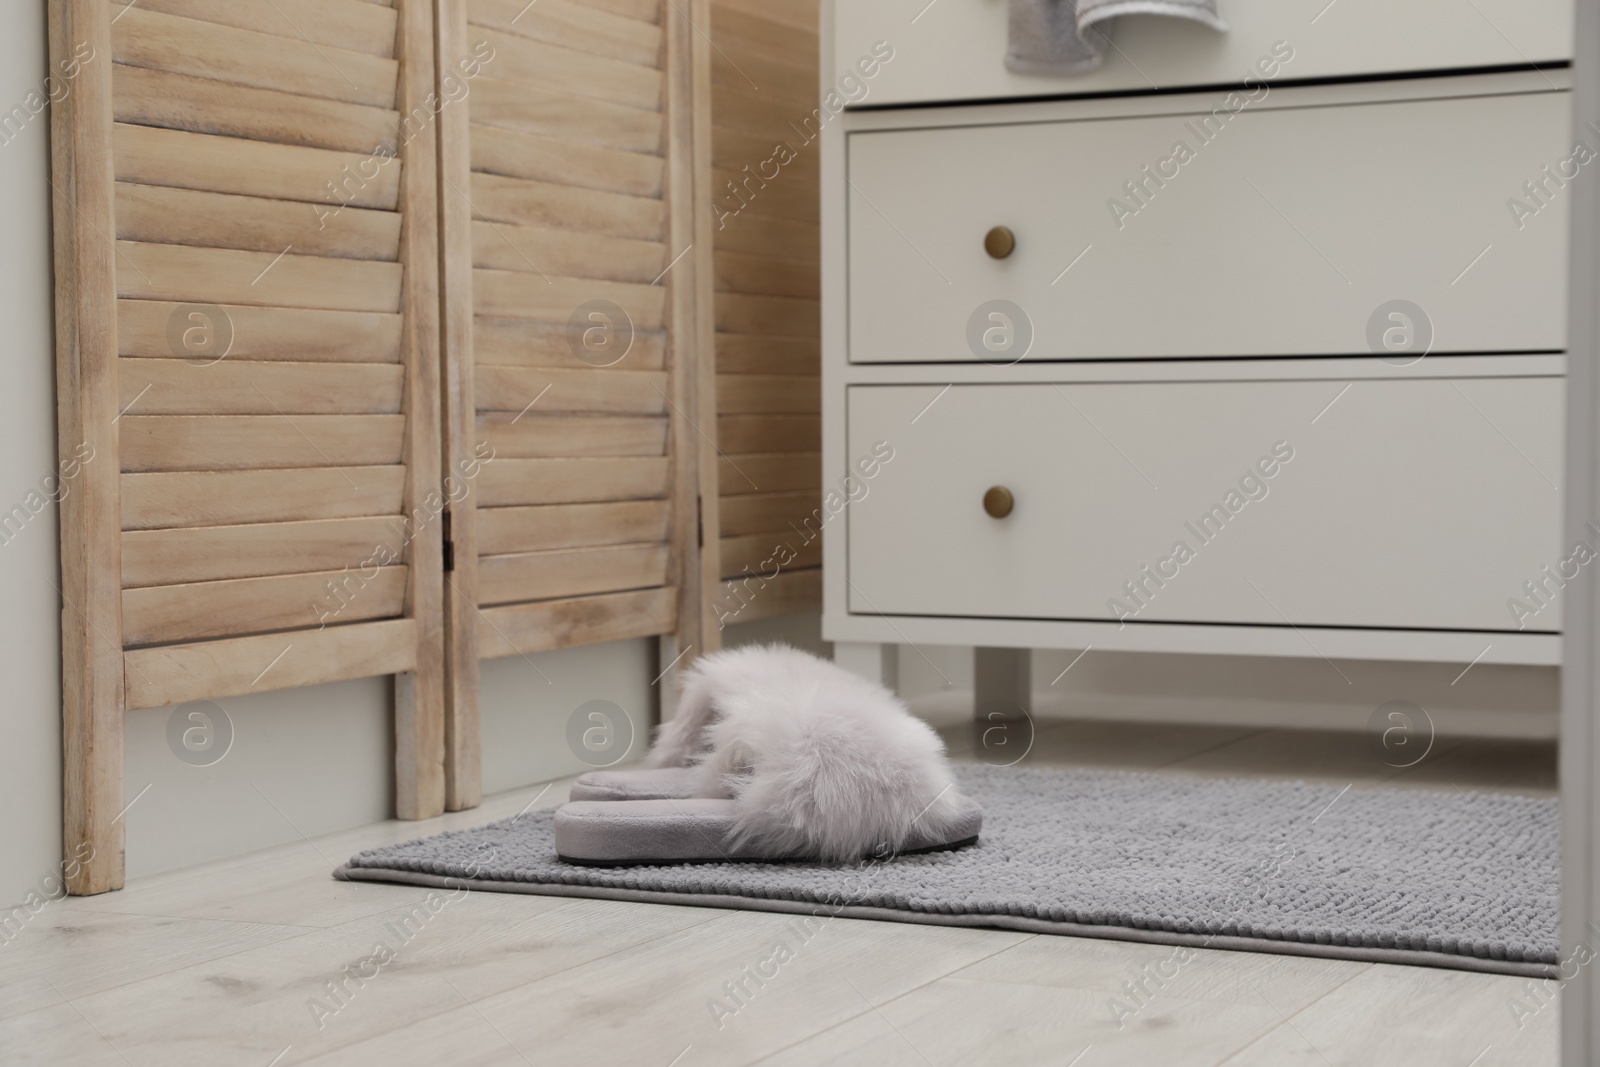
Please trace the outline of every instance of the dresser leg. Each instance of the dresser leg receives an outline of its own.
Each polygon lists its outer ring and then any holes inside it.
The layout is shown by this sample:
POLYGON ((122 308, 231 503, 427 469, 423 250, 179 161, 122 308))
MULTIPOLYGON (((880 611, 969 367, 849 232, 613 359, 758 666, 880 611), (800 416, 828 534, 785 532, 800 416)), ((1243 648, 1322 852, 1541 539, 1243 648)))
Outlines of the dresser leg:
POLYGON ((834 642, 834 662, 840 666, 880 683, 892 691, 898 691, 898 644, 850 642, 834 642))
POLYGON ((1031 713, 1031 649, 976 647, 974 651, 974 693, 975 717, 982 720, 1027 718, 1031 713))

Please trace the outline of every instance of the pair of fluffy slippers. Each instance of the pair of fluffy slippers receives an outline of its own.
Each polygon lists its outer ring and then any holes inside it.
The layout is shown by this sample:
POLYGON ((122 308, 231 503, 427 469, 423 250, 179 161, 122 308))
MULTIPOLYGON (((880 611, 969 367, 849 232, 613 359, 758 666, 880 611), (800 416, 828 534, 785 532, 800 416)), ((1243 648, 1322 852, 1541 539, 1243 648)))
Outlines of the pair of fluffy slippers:
POLYGON ((803 860, 840 862, 961 847, 977 841, 983 813, 976 803, 956 792, 941 739, 886 688, 795 648, 774 645, 741 647, 703 657, 686 672, 678 714, 660 729, 642 769, 590 772, 579 779, 555 820, 555 850, 567 862, 597 867, 698 862, 803 860))

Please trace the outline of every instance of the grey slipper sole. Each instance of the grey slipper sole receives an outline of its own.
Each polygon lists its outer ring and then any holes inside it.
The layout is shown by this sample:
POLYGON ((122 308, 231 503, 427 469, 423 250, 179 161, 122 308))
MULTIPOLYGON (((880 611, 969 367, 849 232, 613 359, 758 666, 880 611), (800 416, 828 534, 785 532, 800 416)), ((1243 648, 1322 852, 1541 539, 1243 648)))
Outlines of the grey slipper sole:
MULTIPOLYGON (((735 806, 732 800, 701 798, 570 802, 557 810, 553 826, 557 857, 567 863, 586 866, 656 866, 688 863, 804 861, 816 858, 734 841, 735 806)), ((976 843, 981 830, 983 812, 976 802, 961 796, 961 811, 944 833, 937 834, 915 825, 897 854, 908 854, 954 849, 976 843)))
POLYGON ((697 770, 690 767, 667 767, 590 771, 579 777, 570 789, 570 800, 574 802, 685 799, 693 796, 697 770))

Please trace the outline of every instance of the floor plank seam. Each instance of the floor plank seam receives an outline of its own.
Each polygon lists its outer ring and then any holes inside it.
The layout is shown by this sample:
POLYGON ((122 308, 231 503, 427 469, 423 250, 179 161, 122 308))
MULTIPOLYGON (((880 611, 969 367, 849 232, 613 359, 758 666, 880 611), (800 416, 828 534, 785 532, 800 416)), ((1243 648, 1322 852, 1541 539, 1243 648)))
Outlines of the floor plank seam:
MULTIPOLYGON (((160 912, 134 912, 101 908, 91 912, 86 910, 81 914, 94 916, 107 915, 116 916, 120 918, 155 919, 178 922, 214 922, 278 928, 306 932, 314 932, 331 929, 336 927, 306 926, 301 924, 277 922, 269 920, 236 919, 223 917, 199 915, 177 915, 160 912)), ((376 914, 381 914, 381 910, 360 916, 355 916, 345 921, 358 921, 376 914)))
MULTIPOLYGON (((872 1013, 881 1011, 884 1007, 913 994, 938 982, 955 976, 962 971, 1044 935, 1029 934, 978 959, 961 965, 953 970, 936 976, 893 997, 880 1004, 873 1004, 869 999, 866 1009, 813 1032, 802 1038, 745 1063, 741 1067, 753 1067, 872 1013)), ((994 933, 1012 933, 998 930, 994 933)))
MULTIPOLYGON (((1213 1067, 1223 1067, 1229 1061, 1276 1032, 1287 1027, 1299 1035, 1299 1030, 1291 1024, 1293 1020, 1357 978, 1368 973, 1378 965, 1368 963, 1361 965, 1344 979, 1311 1000, 1292 1013, 1286 1016, 1279 1012, 1280 1021, 1269 1025, 1267 1029, 1217 1062, 1213 1067)), ((1312 1050, 1325 1059, 1321 1051, 1313 1046, 1312 1050)), ((1269 1002, 1266 1006, 1276 1011, 1278 1010, 1269 1002)))

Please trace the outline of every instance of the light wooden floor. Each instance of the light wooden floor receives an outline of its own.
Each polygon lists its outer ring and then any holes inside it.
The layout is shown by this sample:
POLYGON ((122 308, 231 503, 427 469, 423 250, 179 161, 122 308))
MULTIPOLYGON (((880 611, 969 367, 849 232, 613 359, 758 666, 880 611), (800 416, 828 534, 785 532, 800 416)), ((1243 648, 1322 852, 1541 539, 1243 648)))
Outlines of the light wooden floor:
MULTIPOLYGON (((470 893, 418 921, 392 960, 362 965, 380 940, 399 944, 393 925, 428 895, 416 888, 334 882, 328 871, 354 851, 560 802, 566 786, 495 797, 482 808, 421 824, 386 823, 135 883, 122 892, 49 904, 0 954, 0 1064, 266 1067, 289 1065, 555 1065, 677 1067, 712 1064, 1014 1065, 1261 1065, 1265 1067, 1496 1067, 1557 1062, 1557 1007, 1527 994, 1528 980, 1437 970, 1210 950, 1188 963, 1120 1027, 1111 1003, 1173 950, 1118 942, 832 919, 802 943, 788 916, 627 903, 470 893), (733 1012, 723 987, 769 956, 780 939, 793 954, 733 1012), (1518 1000, 1541 1011, 1517 1023, 1518 1000)), ((1552 792, 1556 781, 1553 746, 1500 742, 1440 743, 1424 764, 1402 774, 1382 765, 1366 737, 1175 726, 1060 722, 1042 728, 1028 764, 1162 768, 1179 773, 1260 775, 1552 792)), ((964 732, 952 732, 953 751, 970 751, 964 732)))

